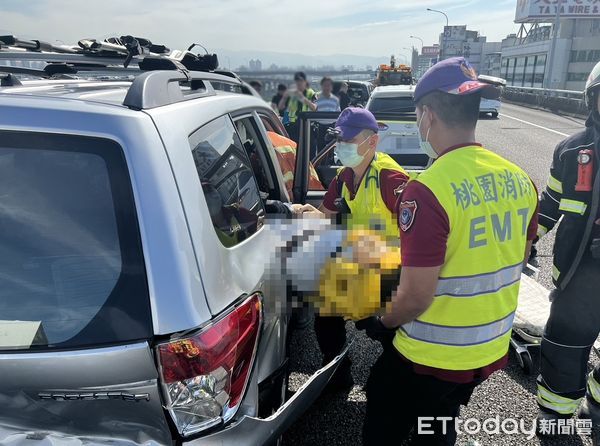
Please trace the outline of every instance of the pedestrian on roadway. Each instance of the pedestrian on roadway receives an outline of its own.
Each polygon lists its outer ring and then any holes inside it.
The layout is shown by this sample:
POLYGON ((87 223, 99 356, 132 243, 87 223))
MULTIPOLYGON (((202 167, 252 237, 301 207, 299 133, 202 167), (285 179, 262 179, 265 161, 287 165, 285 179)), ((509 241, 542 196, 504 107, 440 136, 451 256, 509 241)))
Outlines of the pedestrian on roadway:
POLYGON ((541 373, 538 379, 537 401, 540 408, 539 419, 570 418, 579 409, 579 419, 591 419, 596 426, 600 426, 600 366, 587 375, 587 367, 590 351, 600 332, 600 180, 600 62, 590 75, 585 88, 585 100, 590 112, 584 130, 561 142, 555 150, 547 186, 541 197, 538 234, 541 238, 559 224, 554 247, 553 280, 556 288, 552 293, 552 303, 550 317, 545 328, 541 349, 541 373))
POLYGON ((348 94, 348 85, 345 81, 340 84, 339 92, 338 93, 338 97, 340 101, 340 106, 341 110, 343 110, 350 106, 350 98, 348 94))
POLYGON ((322 112, 333 112, 340 111, 340 102, 338 98, 333 94, 333 81, 330 77, 324 76, 320 82, 321 88, 321 92, 320 92, 316 101, 317 111, 322 112))
POLYGON ((289 97, 280 109, 280 102, 287 88, 286 84, 278 84, 277 93, 272 97, 271 102, 271 106, 274 111, 281 117, 283 117, 286 108, 289 101, 289 97))
POLYGON ((287 105, 286 111, 287 117, 286 129, 291 139, 297 142, 299 137, 298 116, 299 112, 312 111, 316 111, 316 92, 309 86, 305 72, 298 71, 294 75, 295 88, 288 88, 283 94, 279 104, 280 109, 286 107, 286 101, 287 105))
POLYGON ((357 328, 364 329, 371 338, 389 342, 390 332, 394 333, 392 345, 386 345, 382 354, 373 366, 366 387, 367 402, 363 438, 364 445, 401 444, 413 429, 419 445, 453 445, 456 439, 453 418, 458 416, 460 405, 467 404, 475 387, 506 364, 522 269, 537 230, 537 193, 532 181, 523 170, 477 143, 475 135, 481 97, 497 98, 500 92, 495 86, 478 81, 475 71, 463 56, 441 61, 426 72, 417 84, 414 96, 422 149, 436 160, 430 168, 408 183, 402 195, 398 213, 401 245, 401 278, 390 309, 385 315, 368 318, 356 323, 357 328), (427 417, 425 425, 432 435, 419 435, 423 420, 419 417, 427 417), (446 432, 440 417, 450 417, 449 428, 446 432))

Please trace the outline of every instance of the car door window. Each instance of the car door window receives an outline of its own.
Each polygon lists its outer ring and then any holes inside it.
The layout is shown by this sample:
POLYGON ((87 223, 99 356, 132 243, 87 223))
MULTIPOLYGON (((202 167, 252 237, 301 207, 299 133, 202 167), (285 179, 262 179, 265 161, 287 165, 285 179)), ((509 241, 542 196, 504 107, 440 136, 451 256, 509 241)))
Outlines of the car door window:
POLYGON ((253 115, 248 115, 234 119, 235 126, 244 148, 250 160, 252 168, 258 183, 259 188, 263 195, 273 200, 277 200, 281 199, 281 194, 275 180, 276 176, 274 168, 270 160, 268 143, 264 140, 262 133, 256 120, 253 115))
POLYGON ((204 193, 213 225, 218 236, 225 247, 232 247, 249 237, 261 228, 264 210, 258 186, 254 177, 251 164, 233 124, 228 116, 223 116, 205 125, 190 135, 189 140, 196 168, 204 193))

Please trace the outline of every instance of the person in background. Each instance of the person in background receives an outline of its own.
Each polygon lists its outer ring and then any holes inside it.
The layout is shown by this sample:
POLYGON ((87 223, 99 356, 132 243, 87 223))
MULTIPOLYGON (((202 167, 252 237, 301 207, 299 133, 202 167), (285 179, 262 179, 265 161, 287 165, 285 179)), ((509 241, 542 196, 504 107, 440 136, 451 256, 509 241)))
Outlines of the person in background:
POLYGON ((321 92, 316 102, 317 111, 322 112, 333 112, 340 111, 340 102, 338 98, 332 93, 333 89, 333 81, 330 77, 324 76, 320 82, 321 88, 321 92))
POLYGON ((283 95, 279 103, 279 110, 285 108, 287 115, 288 122, 284 124, 291 139, 298 143, 299 135, 299 130, 297 121, 299 112, 312 111, 316 111, 316 104, 315 106, 316 95, 315 91, 308 84, 305 72, 296 72, 294 76, 295 88, 286 90, 283 95))
POLYGON ((284 84, 279 84, 277 88, 277 93, 272 97, 271 102, 271 107, 278 115, 282 117, 284 116, 284 112, 287 106, 289 99, 285 101, 284 107, 280 108, 280 101, 282 100, 283 96, 287 89, 287 86, 284 84))
POLYGON ((340 86, 340 89, 338 95, 340 103, 340 107, 342 111, 343 110, 347 108, 350 104, 350 98, 348 94, 348 85, 346 82, 342 82, 340 86))
POLYGON ((249 84, 250 86, 255 89, 256 92, 260 94, 262 93, 262 83, 258 80, 253 80, 249 82, 249 84))

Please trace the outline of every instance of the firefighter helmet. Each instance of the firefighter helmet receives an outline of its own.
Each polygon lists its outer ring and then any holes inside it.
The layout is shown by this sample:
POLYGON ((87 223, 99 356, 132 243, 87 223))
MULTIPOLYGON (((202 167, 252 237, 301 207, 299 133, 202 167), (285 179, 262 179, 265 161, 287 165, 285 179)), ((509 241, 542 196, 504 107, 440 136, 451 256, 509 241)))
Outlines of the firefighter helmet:
POLYGON ((586 83, 584 94, 584 99, 587 106, 590 111, 594 111, 594 109, 597 103, 597 96, 600 89, 600 62, 598 62, 593 69, 586 83))

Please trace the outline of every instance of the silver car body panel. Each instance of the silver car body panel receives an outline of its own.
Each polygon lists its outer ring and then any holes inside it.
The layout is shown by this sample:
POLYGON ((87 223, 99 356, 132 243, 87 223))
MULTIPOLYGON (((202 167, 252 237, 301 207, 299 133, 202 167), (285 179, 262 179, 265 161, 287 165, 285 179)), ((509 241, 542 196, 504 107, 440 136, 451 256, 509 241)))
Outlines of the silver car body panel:
POLYGON ((134 443, 143 443, 149 441, 165 444, 169 443, 171 438, 162 407, 153 356, 147 343, 140 343, 131 345, 65 352, 0 354, 0 444, 23 444, 18 434, 28 432, 30 438, 40 439, 48 432, 60 432, 61 436, 103 437, 110 431, 112 437, 134 443))

